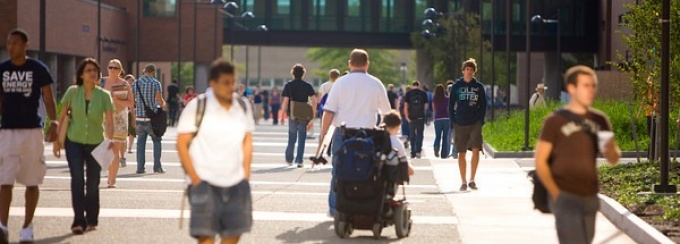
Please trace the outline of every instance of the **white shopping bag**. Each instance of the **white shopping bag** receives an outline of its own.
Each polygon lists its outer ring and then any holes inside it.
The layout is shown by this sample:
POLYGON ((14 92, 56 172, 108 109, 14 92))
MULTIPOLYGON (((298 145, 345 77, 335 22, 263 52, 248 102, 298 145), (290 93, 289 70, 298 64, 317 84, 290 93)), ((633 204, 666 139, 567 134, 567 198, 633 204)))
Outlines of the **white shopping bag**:
POLYGON ((108 170, 109 167, 111 163, 114 158, 114 154, 112 149, 109 149, 109 145, 111 142, 107 139, 105 139, 92 151, 92 155, 101 167, 102 172, 103 171, 108 170))

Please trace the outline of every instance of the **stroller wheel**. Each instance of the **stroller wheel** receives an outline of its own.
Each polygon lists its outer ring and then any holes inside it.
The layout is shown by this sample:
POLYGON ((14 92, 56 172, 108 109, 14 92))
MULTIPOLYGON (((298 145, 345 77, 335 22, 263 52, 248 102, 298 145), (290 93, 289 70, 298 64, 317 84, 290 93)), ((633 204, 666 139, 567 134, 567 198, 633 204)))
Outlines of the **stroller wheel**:
POLYGON ((408 207, 408 203, 404 202, 394 209, 394 216, 395 232, 399 238, 403 238, 409 236, 411 228, 412 222, 410 217, 411 211, 408 207))
POLYGON ((372 229, 374 236, 375 239, 380 239, 381 237, 381 233, 383 228, 381 223, 374 223, 372 229))
POLYGON ((344 215, 336 211, 334 215, 334 229, 337 236, 341 238, 346 238, 350 235, 352 234, 353 230, 350 223, 345 219, 344 220, 344 215))

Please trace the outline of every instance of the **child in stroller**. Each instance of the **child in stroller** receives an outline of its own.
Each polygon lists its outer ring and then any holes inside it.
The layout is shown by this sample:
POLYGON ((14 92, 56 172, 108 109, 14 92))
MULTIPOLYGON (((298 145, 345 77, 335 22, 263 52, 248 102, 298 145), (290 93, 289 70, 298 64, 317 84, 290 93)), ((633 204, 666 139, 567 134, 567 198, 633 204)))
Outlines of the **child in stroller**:
POLYGON ((337 168, 335 190, 337 195, 334 226, 336 234, 341 238, 345 238, 352 234, 354 229, 363 229, 372 230, 375 238, 380 238, 383 227, 395 225, 396 234, 400 238, 408 236, 411 229, 411 211, 408 206, 403 188, 403 197, 398 200, 394 199, 397 193, 398 187, 409 181, 409 176, 415 172, 406 159, 406 151, 397 136, 401 122, 399 115, 395 110, 384 116, 383 123, 384 129, 350 129, 342 128, 344 132, 343 146, 338 151, 339 161, 337 168))

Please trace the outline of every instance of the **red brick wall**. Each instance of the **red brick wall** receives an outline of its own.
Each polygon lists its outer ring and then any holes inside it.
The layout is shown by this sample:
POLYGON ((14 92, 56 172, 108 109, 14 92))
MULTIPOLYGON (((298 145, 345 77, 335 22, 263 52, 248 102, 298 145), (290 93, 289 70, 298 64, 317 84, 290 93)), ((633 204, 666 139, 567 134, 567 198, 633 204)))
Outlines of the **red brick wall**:
POLYGON ((0 0, 0 46, 4 47, 6 43, 6 38, 8 33, 13 29, 17 27, 17 0, 0 0))

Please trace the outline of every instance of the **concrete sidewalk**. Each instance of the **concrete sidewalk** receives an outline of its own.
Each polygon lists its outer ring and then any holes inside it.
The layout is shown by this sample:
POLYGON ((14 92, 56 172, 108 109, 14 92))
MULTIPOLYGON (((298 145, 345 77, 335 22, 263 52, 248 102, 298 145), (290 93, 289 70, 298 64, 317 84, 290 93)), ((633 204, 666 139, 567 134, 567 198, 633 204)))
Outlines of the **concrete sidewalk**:
MULTIPOLYGON (((434 158, 432 146, 434 139, 434 126, 425 128, 425 137, 423 150, 424 156, 432 165, 435 179, 440 190, 449 200, 459 221, 458 230, 464 243, 558 243, 553 215, 547 214, 542 214, 533 208, 531 197, 533 185, 526 176, 526 168, 521 168, 514 159, 494 159, 481 157, 476 179, 479 190, 475 191, 461 192, 457 191, 461 184, 457 160, 452 158, 444 160, 434 158)), ((598 214, 595 239, 593 243, 636 243, 613 225, 602 214, 598 214)), ((469 161, 470 153, 468 153, 468 180, 470 168, 469 161)))

